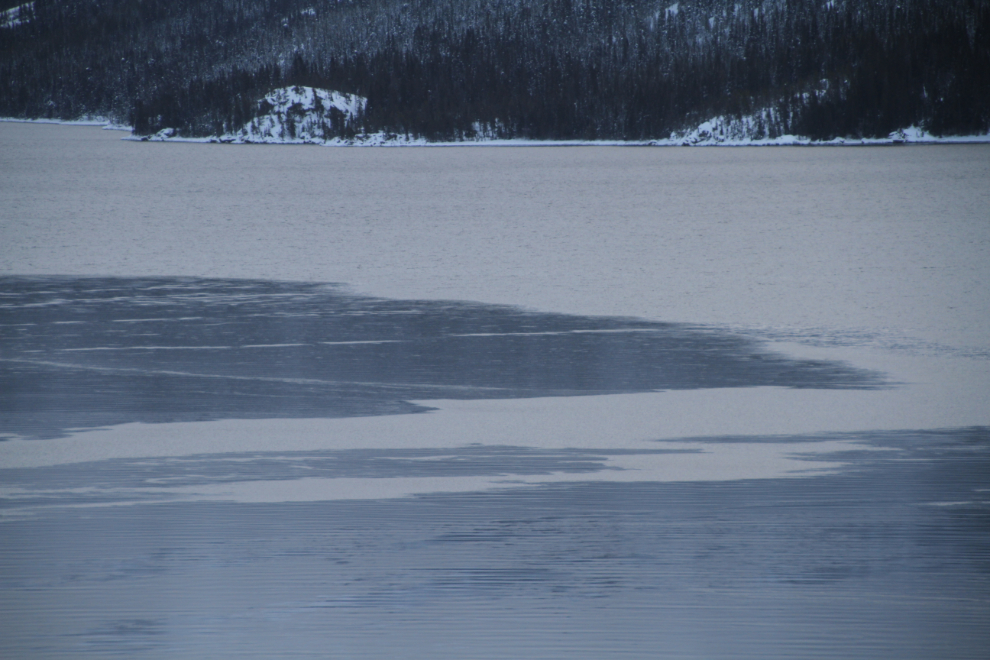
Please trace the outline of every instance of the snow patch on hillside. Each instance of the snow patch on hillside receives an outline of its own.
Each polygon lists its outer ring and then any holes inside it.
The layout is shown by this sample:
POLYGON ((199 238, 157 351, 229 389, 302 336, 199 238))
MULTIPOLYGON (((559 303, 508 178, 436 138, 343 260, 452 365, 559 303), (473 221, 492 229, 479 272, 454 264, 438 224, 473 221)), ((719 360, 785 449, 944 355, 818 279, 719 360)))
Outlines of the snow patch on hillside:
POLYGON ((982 135, 937 137, 918 127, 912 126, 897 130, 882 138, 837 138, 827 141, 816 141, 806 136, 790 134, 774 134, 784 123, 776 109, 767 108, 745 116, 719 115, 706 120, 689 129, 673 133, 666 139, 635 141, 609 140, 549 140, 503 139, 496 136, 504 134, 500 125, 474 124, 473 131, 453 142, 430 142, 421 137, 387 132, 365 133, 359 131, 358 121, 366 108, 367 100, 360 96, 312 87, 296 86, 273 90, 257 103, 258 115, 237 131, 217 136, 198 138, 183 138, 175 128, 166 128, 153 135, 133 138, 145 141, 216 142, 239 144, 316 144, 328 146, 577 146, 755 146, 930 143, 990 142, 990 134, 982 135))
POLYGON ((353 129, 354 120, 365 110, 366 99, 356 95, 306 86, 295 86, 273 90, 258 103, 259 116, 249 122, 238 132, 221 136, 221 141, 274 143, 326 143, 353 129))
POLYGON ((34 1, 32 1, 0 12, 0 29, 5 28, 12 28, 29 22, 34 8, 34 1))
POLYGON ((738 117, 728 116, 717 116, 702 122, 692 129, 673 134, 667 139, 650 141, 652 146, 775 146, 798 145, 871 145, 921 143, 990 143, 990 134, 961 136, 935 136, 920 127, 912 126, 893 131, 888 136, 879 138, 866 138, 840 137, 826 141, 817 141, 805 136, 788 134, 770 137, 768 127, 779 124, 776 112, 769 108, 752 114, 738 117))
POLYGON ((768 127, 776 123, 776 117, 773 109, 766 109, 753 114, 739 117, 717 116, 703 122, 693 129, 680 133, 672 133, 667 142, 689 146, 695 146, 717 144, 762 144, 771 142, 775 144, 792 144, 811 141, 792 135, 778 136, 771 139, 768 134, 768 127))
POLYGON ((396 146, 427 145, 426 139, 406 135, 382 132, 372 133, 358 133, 356 122, 365 109, 367 100, 361 96, 305 86, 294 86, 273 90, 257 103, 258 115, 237 131, 217 136, 198 138, 181 137, 175 128, 165 128, 152 135, 132 138, 144 141, 195 142, 216 142, 238 144, 314 144, 330 146, 396 146))
POLYGON ((197 139, 179 138, 175 129, 167 128, 142 139, 154 141, 170 140, 197 141, 218 141, 228 143, 326 144, 345 142, 340 136, 354 133, 354 125, 357 118, 365 109, 366 99, 357 95, 306 86, 292 86, 273 90, 257 103, 257 116, 237 131, 210 138, 197 139))
POLYGON ((106 117, 91 115, 84 115, 79 118, 70 120, 39 118, 0 117, 0 122, 23 123, 68 125, 75 126, 81 126, 100 127, 105 130, 132 131, 132 127, 128 125, 118 123, 111 119, 106 117))

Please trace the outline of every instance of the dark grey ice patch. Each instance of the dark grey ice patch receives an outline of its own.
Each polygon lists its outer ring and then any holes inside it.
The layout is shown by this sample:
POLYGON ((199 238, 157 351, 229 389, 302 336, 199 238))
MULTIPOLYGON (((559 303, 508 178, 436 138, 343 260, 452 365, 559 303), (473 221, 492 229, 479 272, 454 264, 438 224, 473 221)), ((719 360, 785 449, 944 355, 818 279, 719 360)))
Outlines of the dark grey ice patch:
POLYGON ((86 635, 99 636, 121 636, 140 635, 140 636, 161 634, 161 623, 146 619, 125 619, 108 623, 105 627, 89 631, 86 635))
POLYGON ((691 325, 532 312, 513 307, 442 301, 397 301, 350 295, 333 285, 177 278, 129 279, 0 277, 0 390, 0 435, 57 436, 69 430, 132 422, 201 421, 227 418, 338 417, 410 413, 428 410, 410 401, 434 399, 480 399, 561 396, 720 387, 875 388, 885 385, 881 375, 833 362, 793 359, 767 352, 752 338, 691 325))
POLYGON ((74 646, 78 653, 85 655, 99 655, 122 656, 133 654, 142 655, 159 648, 159 639, 165 633, 162 622, 148 619, 122 619, 108 622, 97 628, 83 632, 63 634, 70 642, 70 648, 74 646))
POLYGON ((504 476, 508 478, 556 473, 590 473, 612 468, 605 465, 609 457, 625 453, 648 454, 669 454, 692 453, 696 450, 651 450, 597 452, 593 450, 543 450, 526 447, 500 446, 480 446, 441 450, 361 450, 210 454, 172 458, 115 459, 38 468, 0 469, 0 483, 6 487, 23 489, 14 497, 0 498, 0 513, 25 512, 35 515, 42 509, 63 506, 92 506, 127 503, 161 503, 176 500, 177 494, 168 492, 169 488, 262 480, 292 480, 302 478, 363 478, 504 476))
POLYGON ((765 329, 741 328, 736 330, 740 335, 754 338, 758 340, 792 342, 821 348, 850 347, 867 347, 918 355, 928 355, 967 358, 990 359, 990 351, 983 347, 971 346, 953 346, 909 336, 890 330, 883 331, 828 328, 765 329))

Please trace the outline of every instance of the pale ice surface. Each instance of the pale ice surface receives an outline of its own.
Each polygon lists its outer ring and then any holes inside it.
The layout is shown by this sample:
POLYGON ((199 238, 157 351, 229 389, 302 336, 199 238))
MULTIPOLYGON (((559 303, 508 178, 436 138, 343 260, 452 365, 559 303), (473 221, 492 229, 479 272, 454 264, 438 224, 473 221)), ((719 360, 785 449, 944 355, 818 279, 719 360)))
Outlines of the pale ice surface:
MULTIPOLYGON (((294 448, 361 446, 448 446, 470 443, 630 448, 646 440, 726 434, 786 434, 984 425, 990 423, 990 285, 990 146, 876 148, 869 150, 670 150, 591 148, 528 150, 346 150, 129 143, 97 129, 0 123, 4 170, 0 273, 39 274, 136 276, 161 275, 341 282, 358 292, 395 298, 471 300, 559 312, 710 324, 774 341, 774 349, 842 360, 887 373, 897 388, 858 392, 755 388, 537 400, 425 402, 439 411, 411 417, 314 420, 301 437, 292 420, 274 420, 278 441, 294 448), (505 430, 515 417, 522 420, 509 438, 505 430)), ((169 428, 137 424, 44 443, 10 442, 0 445, 0 462, 11 465, 70 459, 81 451, 89 460, 137 454, 152 445, 156 456, 204 449, 201 439, 184 451, 179 439, 142 441, 169 428)), ((229 451, 234 444, 266 446, 265 422, 228 420, 179 437, 205 438, 210 451, 229 451)))
POLYGON ((910 342, 985 351, 990 347, 985 321, 990 302, 990 221, 990 147, 979 145, 899 147, 870 149, 700 150, 623 148, 343 150, 122 142, 112 133, 78 127, 0 123, 2 185, 0 272, 14 274, 169 275, 339 282, 359 292, 395 298, 471 300, 577 314, 627 316, 754 329, 792 330, 883 344, 910 342))
MULTIPOLYGON (((838 361, 885 377, 878 387, 726 387, 580 396, 414 400, 418 413, 373 416, 128 423, 0 442, 0 652, 16 657, 389 657, 431 658, 586 657, 933 657, 980 658, 987 644, 987 428, 990 424, 990 145, 806 149, 322 149, 317 147, 139 143, 93 128, 0 122, 0 276, 169 276, 342 283, 358 294, 416 301, 474 301, 568 314, 688 323, 714 336, 741 335, 797 360, 838 361)), ((60 323, 49 361, 120 372, 213 353, 286 359, 305 345, 290 335, 197 346, 149 336, 143 349, 114 337, 194 325, 149 307, 146 319, 128 314, 103 322, 123 329, 76 347, 85 327, 60 323)), ((324 347, 335 351, 404 346, 386 339, 343 338, 324 347)), ((444 341, 491 341, 499 332, 450 332, 444 341)), ((12 342, 0 355, 11 371, 30 360, 28 341, 11 362, 12 342)), ((521 343, 561 335, 552 332, 505 332, 521 343)), ((0 329, 28 338, 43 328, 0 329)))
MULTIPOLYGON (((161 501, 174 502, 210 502, 271 503, 387 499, 426 494, 478 492, 547 484, 608 482, 631 483, 700 482, 792 478, 834 473, 846 464, 839 460, 828 460, 829 455, 843 452, 883 450, 848 440, 824 440, 816 442, 766 443, 672 442, 650 443, 647 448, 658 453, 611 456, 602 462, 600 470, 592 472, 552 472, 544 474, 517 474, 460 476, 438 475, 427 477, 300 477, 293 479, 260 479, 218 482, 193 485, 148 485, 129 489, 96 487, 45 489, 0 486, 0 497, 9 500, 101 495, 114 497, 113 506, 161 501)), ((296 451, 269 436, 265 449, 278 445, 280 450, 296 451)), ((171 429, 170 434, 202 433, 202 429, 171 429)), ((228 446, 232 452, 250 450, 250 442, 246 447, 228 446)), ((202 449, 184 455, 194 456, 203 454, 202 449)), ((107 506, 88 504, 71 504, 68 506, 107 506)), ((18 510, 15 515, 23 515, 29 511, 18 510)))

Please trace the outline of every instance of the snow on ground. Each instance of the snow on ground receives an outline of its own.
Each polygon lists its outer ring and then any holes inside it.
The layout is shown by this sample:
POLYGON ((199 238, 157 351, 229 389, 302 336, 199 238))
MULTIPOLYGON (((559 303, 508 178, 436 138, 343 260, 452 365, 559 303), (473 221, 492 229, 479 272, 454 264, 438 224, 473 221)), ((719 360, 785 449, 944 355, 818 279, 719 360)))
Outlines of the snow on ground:
POLYGON ((218 137, 194 138, 178 137, 174 129, 164 129, 153 135, 139 138, 124 138, 145 141, 159 141, 196 143, 265 144, 313 144, 336 147, 404 147, 408 146, 429 147, 600 147, 645 146, 649 147, 698 146, 710 147, 715 146, 735 147, 754 146, 876 146, 906 144, 990 144, 990 134, 954 136, 935 136, 920 128, 910 127, 898 130, 883 138, 837 138, 826 141, 815 141, 804 136, 790 135, 756 138, 739 135, 732 129, 743 122, 732 118, 716 117, 691 130, 673 134, 670 138, 654 140, 536 140, 523 138, 503 139, 481 136, 450 142, 430 142, 424 138, 384 132, 358 134, 349 138, 333 137, 326 139, 308 137, 293 139, 282 139, 270 137, 254 139, 230 134, 218 137))
POLYGON ((357 139, 347 139, 339 137, 342 133, 351 129, 352 123, 365 108, 366 99, 356 95, 305 86, 294 86, 273 90, 258 102, 259 115, 235 132, 208 138, 180 138, 174 128, 166 128, 153 135, 140 138, 146 141, 184 141, 203 142, 285 144, 322 144, 331 145, 377 143, 375 136, 363 136, 357 139))
POLYGON ((7 28, 12 28, 24 24, 30 20, 30 14, 34 8, 34 2, 32 1, 0 12, 0 29, 7 28))
POLYGON ((767 137, 767 126, 775 120, 773 111, 767 110, 741 117, 717 116, 703 122, 693 129, 673 134, 668 139, 650 141, 650 146, 789 146, 793 145, 812 146, 915 144, 958 143, 990 143, 990 134, 958 136, 935 136, 921 128, 914 126, 899 129, 882 138, 837 138, 825 141, 817 141, 805 136, 787 134, 774 137, 767 137))
POLYGON ((244 126, 239 132, 229 135, 220 136, 220 141, 251 142, 283 142, 294 143, 325 142, 332 139, 334 135, 357 117, 365 109, 366 99, 355 95, 310 87, 295 86, 277 89, 269 93, 259 104, 262 114, 244 126))
POLYGON ((0 123, 50 124, 69 126, 79 126, 100 127, 106 130, 113 130, 130 132, 134 129, 130 126, 116 123, 106 117, 98 116, 85 116, 78 119, 72 120, 37 118, 30 119, 11 117, 0 117, 0 123))
POLYGON ((274 90, 258 101, 259 115, 236 132, 204 138, 180 138, 174 128, 166 128, 153 135, 140 138, 145 141, 217 142, 243 144, 259 143, 268 144, 323 144, 327 145, 376 144, 381 141, 374 136, 364 136, 354 139, 340 138, 341 133, 347 130, 355 119, 365 109, 366 99, 357 95, 306 86, 293 86, 274 90))
MULTIPOLYGON (((182 138, 174 128, 166 128, 153 135, 133 139, 153 141, 288 144, 318 144, 328 146, 666 146, 757 146, 931 143, 990 142, 990 135, 936 137, 918 127, 907 127, 893 132, 885 138, 838 138, 827 141, 814 141, 807 137, 795 135, 767 137, 767 127, 777 121, 774 110, 767 109, 742 117, 716 116, 691 129, 674 133, 667 139, 634 141, 614 140, 561 140, 497 139, 493 127, 475 123, 475 136, 452 142, 428 142, 423 138, 400 134, 374 133, 353 133, 356 120, 365 107, 367 100, 360 96, 311 87, 295 86, 275 90, 259 101, 260 115, 234 133, 202 138, 182 138), (344 138, 341 128, 353 127, 344 138)), ((676 16, 678 4, 674 4, 666 10, 676 16)))

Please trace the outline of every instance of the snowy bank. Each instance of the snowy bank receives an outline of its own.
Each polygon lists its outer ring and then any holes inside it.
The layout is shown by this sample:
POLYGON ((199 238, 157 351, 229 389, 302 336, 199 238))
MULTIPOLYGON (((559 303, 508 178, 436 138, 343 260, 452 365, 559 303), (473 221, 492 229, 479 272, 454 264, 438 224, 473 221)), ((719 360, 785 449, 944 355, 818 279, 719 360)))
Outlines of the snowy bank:
POLYGON ((29 2, 0 12, 0 29, 13 28, 30 22, 33 15, 34 7, 34 1, 29 2))
POLYGON ((944 143, 990 143, 990 134, 959 136, 936 136, 917 126, 906 127, 894 131, 882 138, 845 138, 839 137, 825 141, 814 140, 806 136, 788 134, 768 137, 766 127, 774 119, 768 110, 740 117, 717 116, 703 122, 693 129, 672 134, 668 139, 650 141, 653 146, 773 146, 806 145, 870 145, 944 143))
POLYGON ((360 96, 311 87, 293 86, 274 90, 258 102, 259 116, 247 123, 238 131, 217 137, 222 142, 263 143, 325 143, 339 139, 339 134, 353 131, 353 123, 364 110, 368 100, 360 96))
POLYGON ((365 108, 367 101, 364 97, 335 91, 305 86, 293 86, 273 90, 257 102, 257 116, 237 130, 229 133, 201 138, 181 138, 175 128, 165 128, 152 135, 139 138, 145 141, 173 141, 280 144, 313 144, 334 145, 382 142, 366 135, 355 138, 355 122, 365 108))
POLYGON ((0 122, 42 124, 68 125, 71 126, 88 126, 101 127, 106 130, 132 131, 132 127, 127 125, 118 124, 107 118, 103 117, 85 117, 74 120, 69 120, 37 118, 0 117, 0 122))
POLYGON ((421 137, 386 132, 364 133, 358 131, 358 120, 366 109, 367 98, 314 87, 294 86, 274 90, 257 102, 258 115, 236 132, 202 138, 181 138, 173 128, 166 128, 141 140, 282 144, 318 144, 328 146, 776 146, 799 145, 872 145, 918 143, 990 142, 990 134, 967 136, 937 137, 918 127, 904 127, 882 138, 837 138, 826 141, 816 141, 806 136, 794 135, 769 136, 769 127, 781 124, 774 109, 768 108, 741 117, 715 116, 687 130, 673 133, 666 139, 630 141, 620 140, 559 140, 499 139, 493 126, 479 123, 474 124, 474 136, 455 141, 431 142, 421 137))
POLYGON ((649 140, 537 140, 521 138, 503 139, 492 137, 494 131, 476 125, 476 137, 455 141, 431 142, 421 137, 386 132, 362 133, 356 131, 357 118, 364 110, 367 101, 363 97, 310 87, 295 87, 275 90, 258 103, 264 112, 236 132, 201 138, 183 138, 172 128, 166 128, 153 135, 133 138, 148 141, 290 144, 317 144, 327 146, 664 146, 823 146, 968 143, 990 143, 990 134, 938 137, 917 126, 904 127, 881 138, 837 138, 818 142, 806 136, 788 134, 769 137, 767 127, 773 119, 766 111, 740 117, 715 116, 690 129, 672 133, 668 138, 649 140))
MULTIPOLYGON (((951 136, 936 136, 917 126, 904 127, 879 138, 838 137, 830 140, 815 140, 806 136, 789 134, 770 136, 770 126, 781 126, 774 110, 766 109, 744 116, 715 116, 685 130, 673 132, 667 138, 648 140, 537 140, 521 138, 499 139, 493 126, 475 123, 475 136, 453 141, 431 142, 422 137, 392 132, 361 132, 359 122, 367 106, 367 99, 358 95, 305 86, 293 86, 273 90, 257 102, 255 117, 236 130, 222 134, 203 137, 182 137, 178 129, 169 127, 150 135, 124 138, 143 141, 249 144, 314 144, 326 146, 810 146, 990 143, 990 134, 951 136)), ((6 121, 91 125, 117 130, 132 130, 127 126, 117 125, 102 117, 86 117, 71 121, 36 119, 0 119, 6 121)))

